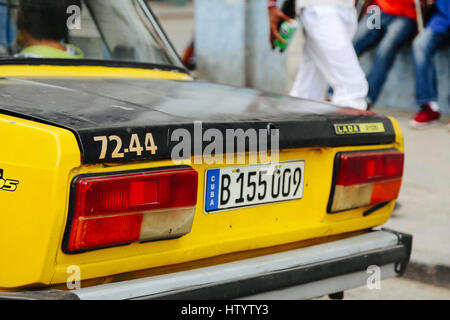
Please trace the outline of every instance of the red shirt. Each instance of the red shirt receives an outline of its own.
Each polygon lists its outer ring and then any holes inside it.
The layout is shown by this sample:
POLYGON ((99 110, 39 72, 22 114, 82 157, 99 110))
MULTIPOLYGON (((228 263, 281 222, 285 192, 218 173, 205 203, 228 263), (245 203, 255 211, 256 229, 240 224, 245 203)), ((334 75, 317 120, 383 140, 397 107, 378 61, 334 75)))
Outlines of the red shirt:
POLYGON ((379 6, 382 11, 388 14, 405 17, 416 20, 417 14, 414 0, 375 0, 375 4, 379 6))

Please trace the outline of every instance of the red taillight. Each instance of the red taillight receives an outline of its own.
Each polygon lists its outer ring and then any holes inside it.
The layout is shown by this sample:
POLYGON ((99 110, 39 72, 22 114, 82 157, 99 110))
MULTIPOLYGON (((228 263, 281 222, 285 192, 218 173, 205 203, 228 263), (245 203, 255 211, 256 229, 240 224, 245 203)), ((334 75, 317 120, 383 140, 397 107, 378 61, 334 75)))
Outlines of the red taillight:
POLYGON ((89 249, 122 244, 138 241, 142 222, 142 214, 135 214, 133 215, 121 215, 110 217, 87 219, 80 218, 73 221, 71 235, 67 249, 70 252, 77 251, 85 249, 89 249))
POLYGON ((345 186, 378 181, 402 177, 403 171, 404 154, 395 150, 389 150, 387 151, 357 152, 353 153, 340 153, 338 161, 339 160, 336 184, 345 186))
POLYGON ((137 241, 157 240, 178 237, 188 233, 191 227, 197 199, 197 190, 198 176, 196 171, 190 168, 170 170, 90 177, 81 177, 76 179, 74 187, 73 213, 69 236, 65 248, 66 253, 130 243, 137 241))
POLYGON ((376 151, 340 153, 337 157, 336 170, 331 202, 329 208, 329 212, 336 212, 378 203, 391 201, 397 198, 400 189, 403 172, 404 158, 404 154, 396 150, 380 150, 376 151))

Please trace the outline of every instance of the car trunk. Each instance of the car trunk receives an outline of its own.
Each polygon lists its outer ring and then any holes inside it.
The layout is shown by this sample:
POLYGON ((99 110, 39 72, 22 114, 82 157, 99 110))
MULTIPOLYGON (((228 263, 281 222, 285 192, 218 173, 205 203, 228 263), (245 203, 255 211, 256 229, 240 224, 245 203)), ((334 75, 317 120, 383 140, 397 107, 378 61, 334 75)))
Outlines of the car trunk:
MULTIPOLYGON (((70 130, 76 136, 81 156, 81 165, 70 170, 66 177, 67 211, 61 213, 66 219, 59 235, 60 240, 50 284, 66 283, 68 266, 81 265, 83 279, 97 279, 101 282, 143 276, 129 273, 141 270, 164 273, 168 270, 152 271, 162 267, 193 268, 185 263, 215 264, 228 255, 228 259, 239 259, 239 253, 271 248, 284 249, 278 246, 307 246, 310 239, 321 239, 326 242, 328 237, 367 229, 384 223, 389 217, 394 205, 392 201, 368 214, 369 205, 333 214, 328 207, 334 179, 336 156, 341 152, 402 149, 395 121, 383 116, 339 108, 329 104, 299 99, 247 89, 197 82, 159 80, 103 79, 7 79, 2 85, 1 112, 7 114, 70 130), (178 237, 167 237, 123 244, 102 249, 68 252, 66 246, 71 230, 77 179, 108 178, 122 175, 183 170, 191 169, 197 173, 197 187, 192 224, 188 232, 178 237), (221 184, 225 175, 235 182, 218 197, 212 194, 215 176, 221 184), (278 164, 265 168, 275 174, 261 181, 259 177, 263 162, 278 164), (260 195, 264 194, 264 180, 272 195, 253 201, 260 195), (227 194, 233 203, 225 201, 227 194), (262 161, 261 155, 265 155, 267 161, 262 161), (174 153, 174 149, 184 151, 174 153)), ((170 197, 177 198, 184 190, 176 187, 170 197)))

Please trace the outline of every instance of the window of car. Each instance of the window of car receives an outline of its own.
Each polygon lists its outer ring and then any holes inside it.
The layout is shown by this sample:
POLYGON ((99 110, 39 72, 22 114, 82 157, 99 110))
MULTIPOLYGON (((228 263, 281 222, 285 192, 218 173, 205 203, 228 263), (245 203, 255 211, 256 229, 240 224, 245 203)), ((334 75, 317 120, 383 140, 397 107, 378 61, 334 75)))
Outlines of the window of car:
POLYGON ((0 58, 7 59, 52 58, 85 60, 103 62, 113 61, 118 62, 145 63, 163 65, 171 65, 182 67, 180 60, 153 15, 145 0, 0 0, 0 58))

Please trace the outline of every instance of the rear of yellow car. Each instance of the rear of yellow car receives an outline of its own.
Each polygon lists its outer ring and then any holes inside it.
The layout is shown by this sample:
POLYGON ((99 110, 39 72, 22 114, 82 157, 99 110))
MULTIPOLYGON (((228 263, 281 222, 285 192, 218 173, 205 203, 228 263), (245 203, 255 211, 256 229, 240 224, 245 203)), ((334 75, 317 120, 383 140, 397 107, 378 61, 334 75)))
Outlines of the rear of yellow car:
POLYGON ((382 278, 404 273, 411 249, 411 237, 397 232, 372 229, 385 223, 392 212, 401 184, 404 157, 401 131, 395 119, 343 109, 324 103, 297 99, 253 90, 192 81, 145 0, 104 1, 84 0, 68 11, 56 0, 31 2, 7 1, 5 29, 9 39, 0 59, 0 298, 23 299, 278 298, 291 291, 298 298, 308 298, 344 290, 365 284, 369 265, 380 266, 382 278), (37 29, 58 31, 57 24, 65 31, 64 41, 57 44, 84 51, 84 59, 55 59, 39 52, 22 51, 23 31, 32 36, 37 29), (30 11, 39 22, 27 24, 28 30, 18 30, 16 17, 25 18, 30 11), (59 18, 66 13, 70 21, 80 23, 80 27, 67 29, 66 21, 59 18), (252 151, 262 151, 255 160, 252 151))
POLYGON ((151 298, 271 298, 273 293, 296 289, 301 299, 339 291, 366 283, 361 280, 368 266, 380 265, 386 278, 403 272, 411 251, 411 237, 399 233, 372 229, 385 223, 391 215, 401 184, 404 157, 402 132, 393 118, 380 121, 352 115, 334 122, 330 129, 335 139, 381 134, 392 127, 392 141, 357 145, 320 145, 280 147, 279 160, 273 165, 250 163, 249 153, 228 154, 228 160, 245 155, 245 163, 227 162, 226 154, 220 154, 216 163, 208 164, 191 159, 182 163, 150 157, 161 148, 161 140, 145 135, 134 136, 130 128, 130 143, 120 150, 101 149, 102 143, 115 143, 114 134, 93 136, 91 143, 97 147, 98 163, 86 163, 86 147, 74 131, 63 125, 5 108, 0 117, 0 130, 2 155, 0 160, 1 180, 0 201, 3 205, 0 221, 0 294, 10 298, 57 298, 108 299, 151 298), (109 151, 121 153, 147 153, 150 158, 108 162, 109 151), (313 284, 329 280, 327 289, 313 284))

